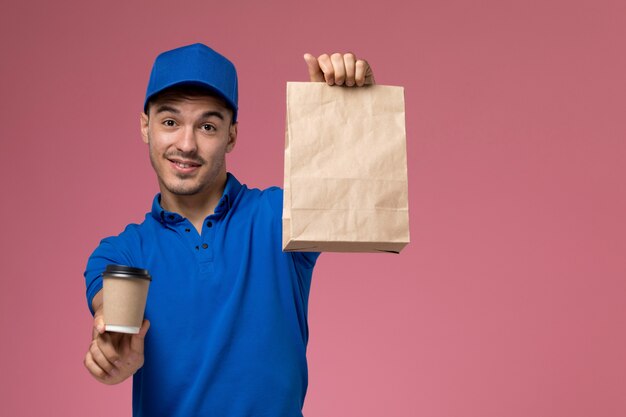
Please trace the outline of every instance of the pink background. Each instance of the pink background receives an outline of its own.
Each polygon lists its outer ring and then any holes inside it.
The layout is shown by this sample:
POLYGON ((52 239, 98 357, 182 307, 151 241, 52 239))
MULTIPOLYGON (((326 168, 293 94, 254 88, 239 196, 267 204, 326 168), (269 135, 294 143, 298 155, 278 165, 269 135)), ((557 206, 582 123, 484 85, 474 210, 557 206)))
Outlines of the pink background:
POLYGON ((152 61, 158 52, 200 40, 232 58, 240 73, 240 137, 228 166, 243 181, 258 188, 282 183, 285 81, 307 79, 302 54, 350 50, 371 61, 378 83, 406 86, 412 242, 401 255, 325 254, 320 259, 311 291, 309 360, 310 382, 304 416, 426 416, 431 417, 626 416, 626 163, 626 2, 620 1, 357 1, 304 3, 293 1, 130 1, 108 2, 40 0, 4 3, 0 17, 1 220, 0 349, 0 416, 85 416, 130 415, 130 383, 108 388, 92 380, 81 363, 90 339, 91 319, 86 306, 82 273, 87 257, 102 237, 118 233, 129 222, 140 222, 158 188, 139 131, 139 113, 152 61))

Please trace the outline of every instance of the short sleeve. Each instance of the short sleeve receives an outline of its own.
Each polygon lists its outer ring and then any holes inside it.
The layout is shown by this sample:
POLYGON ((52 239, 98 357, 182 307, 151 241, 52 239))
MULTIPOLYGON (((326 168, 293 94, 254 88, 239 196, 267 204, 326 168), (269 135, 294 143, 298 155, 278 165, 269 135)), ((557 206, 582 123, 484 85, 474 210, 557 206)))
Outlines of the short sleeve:
MULTIPOLYGON (((263 191, 268 200, 274 217, 277 218, 280 225, 281 235, 282 237, 282 223, 283 201, 283 197, 284 193, 282 189, 278 187, 271 187, 263 191)), ((312 269, 314 266, 321 252, 288 252, 293 258, 297 265, 306 269, 312 269)))
POLYGON ((121 235, 103 239, 88 259, 86 269, 84 273, 86 288, 86 295, 88 306, 92 314, 94 314, 92 307, 92 301, 94 297, 102 288, 102 274, 109 264, 127 265, 131 266, 137 264, 130 250, 129 239, 130 231, 128 227, 121 235))

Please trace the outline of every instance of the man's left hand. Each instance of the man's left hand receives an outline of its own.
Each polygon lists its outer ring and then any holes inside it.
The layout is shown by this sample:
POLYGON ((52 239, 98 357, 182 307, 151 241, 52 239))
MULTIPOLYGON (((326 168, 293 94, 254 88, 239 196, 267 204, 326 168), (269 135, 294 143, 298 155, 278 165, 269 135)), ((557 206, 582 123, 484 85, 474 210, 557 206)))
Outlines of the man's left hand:
POLYGON ((373 73, 367 61, 358 58, 352 53, 341 54, 336 52, 331 55, 323 54, 316 58, 312 55, 307 53, 304 56, 308 69, 311 82, 325 82, 329 85, 349 86, 347 87, 358 86, 371 85, 375 84, 373 73))

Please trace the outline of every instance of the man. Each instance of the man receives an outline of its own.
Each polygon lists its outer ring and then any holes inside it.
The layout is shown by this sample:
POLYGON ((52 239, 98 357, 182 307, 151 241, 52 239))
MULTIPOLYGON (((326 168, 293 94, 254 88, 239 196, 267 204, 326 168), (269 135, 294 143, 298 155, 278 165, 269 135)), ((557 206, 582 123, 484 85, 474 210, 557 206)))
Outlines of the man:
MULTIPOLYGON (((229 60, 201 43, 163 52, 154 62, 141 118, 141 135, 149 150, 151 163, 156 173, 160 191, 143 223, 129 225, 120 235, 104 239, 89 259, 85 273, 88 303, 94 317, 93 339, 84 360, 86 368, 99 382, 115 385, 133 375, 133 415, 138 416, 256 416, 289 417, 300 416, 307 387, 306 347, 308 339, 307 312, 311 275, 318 253, 284 253, 281 249, 282 190, 275 187, 264 190, 249 189, 226 170, 225 157, 236 145, 238 97, 236 69, 229 60), (105 332, 102 314, 102 274, 107 264, 120 264, 148 269, 152 276, 144 322, 137 336, 105 332)), ((374 83, 369 65, 350 54, 323 55, 318 58, 305 54, 310 80, 339 86, 358 87, 374 83)))

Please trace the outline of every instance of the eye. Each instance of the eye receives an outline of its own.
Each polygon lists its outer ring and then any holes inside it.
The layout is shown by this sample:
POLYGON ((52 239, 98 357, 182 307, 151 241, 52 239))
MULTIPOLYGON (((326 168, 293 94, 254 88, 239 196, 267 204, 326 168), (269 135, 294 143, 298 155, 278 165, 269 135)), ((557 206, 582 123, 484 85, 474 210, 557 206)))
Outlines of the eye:
POLYGON ((163 121, 163 124, 166 126, 171 127, 175 126, 175 124, 174 120, 170 119, 167 119, 163 121))
POLYGON ((215 126, 214 126, 211 124, 206 123, 201 126, 202 130, 203 130, 207 132, 212 132, 216 130, 215 126))

